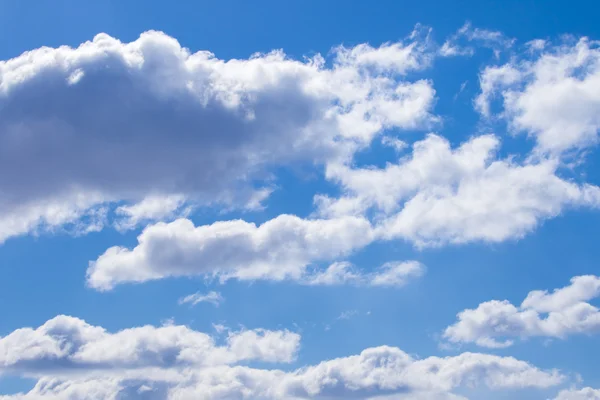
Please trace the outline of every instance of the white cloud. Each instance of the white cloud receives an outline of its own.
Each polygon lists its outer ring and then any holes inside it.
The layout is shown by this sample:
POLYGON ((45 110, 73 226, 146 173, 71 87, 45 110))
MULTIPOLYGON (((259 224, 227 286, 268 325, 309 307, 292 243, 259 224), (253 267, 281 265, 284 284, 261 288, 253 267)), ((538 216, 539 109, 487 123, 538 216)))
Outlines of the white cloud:
POLYGON ((178 216, 185 216, 189 210, 181 210, 185 203, 185 197, 180 195, 171 195, 167 196, 150 196, 135 204, 119 206, 114 212, 123 218, 115 222, 117 229, 123 230, 132 229, 143 223, 163 220, 168 219, 173 219, 178 216), (182 215, 176 214, 180 210, 182 215))
POLYGON ((422 276, 425 271, 425 267, 420 263, 412 261, 410 262, 388 262, 381 266, 375 273, 370 276, 369 283, 372 286, 403 286, 408 280, 422 276))
POLYGON ((327 178, 343 186, 343 195, 338 198, 315 196, 319 216, 338 217, 345 215, 363 215, 370 210, 375 210, 376 234, 379 239, 405 239, 420 247, 479 241, 498 242, 513 238, 520 238, 535 228, 541 221, 559 215, 565 208, 582 206, 593 207, 600 205, 600 188, 585 184, 581 185, 562 179, 557 175, 560 164, 552 158, 518 163, 511 157, 500 159, 495 155, 501 143, 495 135, 475 136, 453 150, 446 139, 436 135, 430 135, 423 140, 414 143, 412 154, 401 158, 395 163, 389 163, 383 168, 354 168, 344 165, 328 165, 327 178))
POLYGON ((395 137, 385 136, 384 135, 381 139, 381 143, 385 146, 387 146, 393 148, 396 152, 400 152, 406 149, 408 145, 407 144, 407 143, 395 137))
POLYGON ((494 50, 495 55, 498 56, 500 52, 509 48, 514 44, 514 39, 507 38, 502 32, 489 30, 480 28, 473 28, 471 23, 467 22, 453 35, 448 38, 443 44, 439 50, 439 54, 444 57, 459 56, 472 56, 475 52, 477 47, 482 47, 494 50))
POLYGON ((117 379, 94 379, 79 381, 68 381, 52 378, 42 378, 36 384, 28 393, 11 395, 0 395, 0 400, 104 400, 115 400, 119 398, 119 394, 125 390, 125 386, 117 379))
POLYGON ((571 285, 555 290, 551 293, 544 291, 531 291, 520 306, 516 306, 507 301, 494 300, 482 303, 475 309, 468 309, 458 313, 458 322, 445 329, 444 338, 452 343, 474 343, 480 346, 489 347, 506 347, 512 345, 517 338, 540 337, 562 338, 574 334, 591 334, 600 332, 600 310, 587 302, 600 295, 600 277, 587 275, 571 278, 571 285))
POLYGON ((85 393, 84 388, 89 385, 110 394, 127 392, 132 399, 143 399, 144 394, 162 390, 162 398, 185 400, 190 399, 337 399, 358 398, 381 399, 402 398, 438 400, 463 398, 450 393, 455 389, 462 387, 486 387, 491 390, 552 387, 561 383, 565 378, 556 370, 543 371, 525 362, 513 358, 473 353, 466 353, 453 357, 415 359, 396 347, 381 346, 364 350, 358 355, 324 361, 319 364, 288 372, 239 366, 211 366, 193 370, 182 370, 178 378, 154 373, 153 379, 129 379, 123 374, 120 381, 109 377, 96 378, 90 377, 67 381, 54 380, 50 377, 43 378, 30 394, 0 397, 4 400, 29 399, 73 399, 61 393, 68 391, 72 393, 85 393))
POLYGON ((575 389, 565 390, 561 391, 558 395, 554 400, 600 400, 600 390, 587 387, 579 390, 575 389))
POLYGON ((150 368, 171 368, 191 366, 200 367, 237 363, 241 361, 290 362, 294 360, 299 347, 300 335, 289 331, 247 330, 229 333, 225 345, 219 346, 210 335, 179 325, 167 325, 159 327, 147 326, 126 329, 113 333, 107 332, 104 328, 91 325, 80 319, 67 316, 57 316, 37 328, 22 328, 0 338, 0 371, 19 373, 29 376, 40 376, 50 373, 82 373, 87 370, 92 371, 128 370, 150 368))
POLYGON ((324 220, 308 220, 289 215, 281 215, 258 226, 241 220, 221 222, 196 227, 190 220, 180 219, 170 223, 160 223, 147 227, 138 237, 138 245, 132 249, 113 247, 109 249, 95 261, 90 263, 88 270, 88 285, 99 290, 108 290, 118 283, 139 282, 177 276, 217 276, 222 280, 233 278, 244 280, 266 279, 273 280, 295 279, 300 280, 304 275, 307 266, 315 262, 329 260, 346 255, 369 244, 374 238, 370 224, 366 219, 357 217, 346 217, 324 220))
POLYGON ((485 68, 481 75, 482 92, 475 103, 484 115, 490 115, 489 100, 500 95, 503 105, 502 116, 506 118, 513 129, 518 132, 525 132, 536 140, 538 152, 558 154, 568 151, 584 149, 597 143, 600 125, 600 50, 597 43, 582 37, 577 43, 566 42, 555 46, 540 42, 533 42, 536 53, 529 52, 501 66, 492 66, 485 68))
POLYGON ((220 293, 213 291, 209 291, 211 292, 205 294, 198 292, 184 297, 179 300, 179 304, 184 304, 197 305, 198 303, 205 302, 209 303, 217 307, 225 300, 220 293))
POLYGON ((425 271, 425 266, 417 261, 392 261, 384 264, 370 273, 365 273, 357 269, 351 264, 347 262, 337 262, 332 264, 324 270, 319 272, 307 273, 300 282, 311 285, 330 285, 349 284, 369 286, 381 286, 397 287, 405 285, 408 281, 422 276, 425 271))
POLYGON ((0 63, 0 169, 11 172, 0 177, 0 226, 0 242, 14 235, 59 228, 66 223, 74 223, 91 208, 103 203, 127 203, 117 211, 126 218, 116 225, 126 228, 146 220, 163 219, 181 207, 182 198, 198 204, 219 204, 258 208, 265 195, 264 189, 254 190, 272 167, 293 163, 320 164, 339 157, 346 157, 369 144, 373 138, 388 128, 416 129, 437 121, 430 113, 436 95, 429 81, 409 82, 403 77, 408 71, 425 68, 429 63, 427 40, 417 37, 375 48, 367 45, 334 49, 327 61, 320 54, 302 61, 293 60, 280 51, 254 55, 247 59, 220 60, 206 50, 192 53, 173 38, 159 32, 145 32, 134 42, 124 43, 103 33, 76 48, 66 47, 36 49, 0 63))
POLYGON ((346 310, 348 311, 344 311, 335 319, 340 320, 348 320, 352 318, 357 315, 359 314, 358 310, 346 310))

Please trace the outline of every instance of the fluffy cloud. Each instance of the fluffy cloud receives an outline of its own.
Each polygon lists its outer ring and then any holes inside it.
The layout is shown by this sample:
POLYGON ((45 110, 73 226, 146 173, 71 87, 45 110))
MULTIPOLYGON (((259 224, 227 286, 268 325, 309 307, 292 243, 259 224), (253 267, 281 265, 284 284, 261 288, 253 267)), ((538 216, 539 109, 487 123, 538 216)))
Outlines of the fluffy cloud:
POLYGON ((498 242, 523 236, 532 230, 543 220, 558 215, 566 207, 586 206, 597 207, 600 203, 600 188, 586 184, 580 185, 558 177, 559 162, 549 159, 519 163, 510 158, 500 159, 495 155, 501 143, 495 135, 476 136, 453 150, 448 140, 436 135, 430 135, 423 140, 414 143, 412 153, 383 168, 354 168, 344 165, 328 165, 327 177, 341 185, 345 193, 337 199, 319 195, 315 199, 321 216, 334 217, 345 215, 362 215, 373 209, 377 212, 375 229, 378 239, 407 239, 420 247, 454 243, 463 243, 477 241, 498 242))
MULTIPOLYGON (((98 290, 109 290, 120 283, 145 281, 180 276, 198 276, 217 277, 222 281, 234 278, 242 280, 293 280, 304 285, 332 285, 347 284, 371 286, 403 286, 407 281, 422 276, 426 268, 417 261, 395 261, 386 263, 367 274, 347 262, 335 262, 324 269, 310 268, 315 264, 347 255, 370 244, 375 238, 374 230, 368 220, 362 217, 349 216, 327 219, 303 219, 290 215, 281 215, 258 226, 241 220, 220 222, 196 227, 190 220, 182 219, 169 223, 160 223, 149 226, 138 236, 138 245, 132 249, 117 247, 110 248, 95 261, 91 262, 87 274, 89 285, 98 290)), ((206 296, 197 292, 179 301, 194 304, 201 301, 219 302, 216 293, 206 296)))
POLYGON ((370 243, 373 239, 372 227, 366 219, 358 217, 347 217, 323 220, 308 220, 289 215, 281 215, 259 226, 240 220, 221 222, 196 227, 190 220, 182 219, 169 223, 159 223, 148 227, 138 236, 138 245, 132 249, 117 247, 110 248, 88 267, 88 285, 99 290, 107 290, 122 282, 141 282, 173 276, 215 275, 223 280, 234 278, 245 280, 264 279, 276 280, 291 279, 299 280, 303 278, 307 266, 314 262, 336 258, 347 254, 370 243))
POLYGON ((127 329, 112 333, 101 327, 91 325, 80 319, 67 316, 57 316, 35 329, 29 328, 22 328, 0 338, 0 373, 7 372, 38 376, 47 373, 81 373, 86 370, 97 371, 131 370, 149 368, 203 367, 236 363, 243 361, 290 362, 294 360, 299 347, 300 335, 289 331, 247 330, 229 333, 225 344, 221 346, 217 345, 212 337, 184 326, 167 325, 159 327, 146 326, 127 329))
POLYGON ((554 400, 600 400, 600 390, 594 389, 588 387, 578 390, 574 389, 566 390, 561 391, 558 395, 554 400))
POLYGON ((524 338, 537 336, 557 338, 562 338, 572 334, 592 334, 600 331, 600 310, 587 302, 600 295, 600 277, 587 275, 571 278, 571 284, 563 288, 557 289, 550 293, 546 291, 531 291, 520 306, 516 306, 507 301, 492 300, 481 304, 475 309, 468 309, 458 313, 458 322, 446 329, 444 333, 444 338, 453 343, 475 343, 480 346, 491 347, 506 347, 512 345, 515 338, 524 338))
POLYGON ((513 358, 473 353, 466 353, 453 357, 415 359, 396 347, 381 346, 367 349, 357 355, 325 361, 319 364, 287 372, 279 370, 260 369, 243 366, 217 365, 179 371, 180 375, 174 378, 158 374, 152 379, 130 379, 125 371, 118 377, 81 377, 77 379, 62 379, 49 376, 42 378, 30 393, 0 397, 4 400, 29 399, 75 399, 80 394, 94 394, 101 399, 125 398, 140 399, 166 398, 173 399, 311 399, 384 398, 438 399, 460 399, 450 392, 459 387, 486 387, 492 390, 530 388, 547 388, 561 383, 564 378, 557 370, 543 371, 525 362, 513 358))
POLYGON ((510 157, 502 159, 495 156, 501 141, 494 135, 477 136, 453 149, 447 140, 437 135, 430 135, 423 140, 414 143, 412 153, 382 168, 351 167, 343 163, 329 163, 326 170, 326 178, 342 186, 343 192, 338 199, 320 195, 315 197, 319 219, 304 219, 289 215, 281 215, 258 226, 241 220, 219 222, 197 227, 187 219, 148 226, 138 237, 138 245, 133 248, 112 247, 90 264, 88 271, 88 285, 99 290, 108 290, 120 282, 141 282, 168 277, 203 275, 249 280, 262 279, 279 280, 290 279, 317 284, 348 282, 391 285, 396 278, 402 281, 412 273, 388 266, 377 272, 381 276, 366 275, 356 271, 347 263, 334 263, 326 270, 307 276, 307 267, 312 264, 338 259, 377 240, 407 240, 419 247, 436 246, 452 243, 457 244, 477 241, 498 242, 524 236, 544 220, 558 215, 568 207, 598 207, 600 203, 600 187, 563 180, 558 174, 560 163, 552 158, 518 163, 510 157))
POLYGON ((159 218, 178 209, 184 199, 202 203, 256 204, 255 184, 267 176, 269 167, 292 163, 322 163, 333 158, 347 157, 387 128, 420 128, 436 120, 430 113, 435 93, 429 81, 407 82, 402 76, 409 71, 424 68, 429 64, 427 39, 415 34, 405 41, 374 47, 335 48, 327 60, 318 55, 300 62, 289 58, 281 51, 254 55, 247 59, 220 60, 208 51, 190 52, 173 38, 159 32, 145 32, 134 42, 124 43, 103 33, 78 47, 40 48, 0 63, 0 169, 13 172, 0 176, 0 241, 14 235, 50 229, 77 222, 93 207, 109 202, 134 202, 118 209, 125 218, 123 229, 144 220, 159 218))
POLYGON ((503 110, 501 115, 506 118, 513 129, 518 132, 525 132, 536 140, 538 152, 558 154, 571 150, 579 150, 597 144, 600 125, 600 50, 597 43, 583 38, 574 43, 570 39, 557 46, 549 46, 545 43, 535 42, 529 46, 530 51, 504 65, 486 67, 481 75, 481 93, 476 102, 479 109, 486 115, 490 116, 490 102, 498 96, 502 99, 503 110))

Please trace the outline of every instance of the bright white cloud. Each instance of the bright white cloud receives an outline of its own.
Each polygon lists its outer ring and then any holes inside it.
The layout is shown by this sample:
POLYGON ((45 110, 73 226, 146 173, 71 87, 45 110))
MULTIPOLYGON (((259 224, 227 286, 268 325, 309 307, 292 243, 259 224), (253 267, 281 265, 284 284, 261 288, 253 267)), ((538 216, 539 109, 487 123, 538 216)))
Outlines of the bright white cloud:
POLYGON ((326 176, 343 187, 345 193, 339 198, 316 196, 315 201, 321 216, 338 217, 345 215, 362 215, 373 208, 377 213, 375 230, 379 239, 406 239, 420 247, 477 241, 498 242, 513 238, 520 238, 532 230, 543 220, 557 216, 566 208, 579 206, 596 207, 600 204, 600 188, 585 184, 581 185, 562 179, 558 175, 559 162, 549 159, 519 163, 510 158, 500 159, 495 155, 501 143, 495 135, 476 136, 453 150, 448 140, 436 135, 430 135, 423 140, 414 143, 412 153, 383 168, 352 168, 345 165, 329 165, 326 176))
POLYGON ((561 391, 558 395, 554 400, 600 400, 600 390, 587 387, 579 390, 573 389, 565 390, 561 391))
POLYGON ((557 289, 550 293, 546 291, 531 291, 520 306, 516 306, 507 301, 494 300, 482 303, 475 309, 467 309, 458 314, 458 322, 447 328, 444 333, 444 338, 452 343, 473 343, 486 347, 506 347, 512 345, 516 338, 541 337, 562 338, 574 334, 592 334, 600 332, 600 310, 587 302, 600 295, 600 277, 587 275, 571 278, 571 284, 563 288, 557 289))
POLYGON ((193 330, 185 326, 167 325, 159 327, 147 326, 126 329, 112 333, 101 327, 91 325, 80 319, 67 316, 57 316, 37 328, 22 328, 0 338, 0 375, 3 371, 36 376, 52 373, 76 373, 85 370, 96 371, 127 370, 149 368, 203 367, 236 363, 241 361, 290 362, 294 360, 299 347, 300 335, 289 331, 245 330, 237 332, 230 332, 224 345, 217 345, 212 337, 204 333, 193 330))
POLYGON ((132 249, 117 247, 110 248, 95 261, 90 263, 88 271, 88 285, 99 290, 108 290, 118 283, 129 282, 139 282, 177 276, 217 276, 222 280, 233 278, 244 280, 266 279, 273 280, 295 279, 300 280, 305 274, 306 267, 315 262, 329 260, 348 254, 371 243, 374 237, 370 223, 366 219, 358 217, 346 217, 324 220, 308 220, 289 215, 281 215, 258 226, 241 220, 221 222, 196 227, 190 220, 180 219, 170 223, 160 223, 147 227, 138 237, 138 245, 132 249))
POLYGON ((374 47, 366 45, 334 48, 328 60, 319 55, 301 61, 293 60, 280 51, 254 55, 247 59, 220 60, 208 51, 190 52, 173 38, 159 32, 145 32, 134 42, 124 43, 103 33, 76 48, 66 47, 36 49, 0 63, 0 169, 13 172, 0 176, 0 226, 0 239, 77 222, 90 208, 105 202, 127 202, 119 208, 117 225, 124 229, 145 221, 171 217, 185 199, 198 203, 222 204, 256 208, 265 196, 265 189, 254 190, 254 183, 263 179, 271 166, 294 163, 321 164, 333 158, 346 157, 369 144, 373 138, 388 128, 413 129, 426 126, 437 120, 429 113, 436 97, 430 81, 409 82, 403 77, 408 71, 425 68, 430 63, 428 39, 415 34, 405 41, 374 47))
POLYGON ((288 372, 284 371, 225 365, 204 367, 196 370, 182 370, 178 378, 167 378, 156 373, 154 379, 127 379, 124 374, 119 381, 113 378, 83 378, 79 380, 63 381, 54 380, 50 377, 42 378, 36 387, 28 394, 0 397, 4 400, 27 399, 72 399, 65 393, 85 393, 84 387, 96 388, 98 395, 126 392, 133 399, 143 399, 144 394, 161 391, 161 398, 185 400, 190 399, 302 399, 393 398, 388 396, 396 395, 414 399, 460 399, 450 392, 459 387, 486 387, 490 390, 552 387, 562 382, 565 378, 556 370, 543 371, 525 362, 513 358, 473 353, 466 353, 453 357, 415 359, 398 348, 383 346, 364 350, 358 355, 325 361, 319 364, 288 372))
POLYGON ((188 295, 179 299, 179 304, 185 304, 196 305, 202 302, 206 302, 211 304, 217 307, 225 300, 219 292, 211 291, 205 294, 199 292, 193 293, 195 294, 188 295))
POLYGON ((515 58, 508 63, 500 66, 492 66, 485 68, 481 75, 481 93, 475 102, 484 115, 490 115, 490 101, 496 97, 501 97, 503 107, 502 116, 506 118, 513 129, 518 132, 525 132, 536 140, 538 152, 558 154, 568 151, 584 149, 597 143, 600 126, 600 49, 597 43, 582 37, 577 43, 565 42, 554 47, 546 43, 534 42, 535 53, 527 52, 524 56, 515 58))

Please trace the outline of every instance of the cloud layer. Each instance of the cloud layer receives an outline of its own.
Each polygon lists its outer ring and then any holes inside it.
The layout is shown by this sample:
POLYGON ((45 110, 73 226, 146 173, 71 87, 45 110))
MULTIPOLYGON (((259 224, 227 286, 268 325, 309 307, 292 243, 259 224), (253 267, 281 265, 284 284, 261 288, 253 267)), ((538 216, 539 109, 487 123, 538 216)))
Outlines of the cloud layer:
POLYGON ((101 327, 91 325, 80 319, 62 315, 49 320, 38 328, 21 328, 0 339, 0 370, 4 372, 20 373, 37 376, 46 373, 63 374, 75 374, 86 370, 97 371, 131 370, 146 368, 173 368, 190 366, 201 367, 237 363, 243 361, 290 362, 294 360, 299 347, 300 335, 289 331, 247 330, 229 333, 224 345, 217 345, 214 338, 204 333, 195 331, 185 326, 167 325, 159 327, 149 326, 131 328, 112 333, 101 327))
POLYGON ((431 357, 420 359, 412 357, 398 348, 385 346, 366 349, 358 355, 335 359, 292 371, 253 368, 234 364, 245 361, 290 362, 295 357, 299 342, 299 335, 286 331, 247 330, 228 334, 224 346, 218 346, 209 336, 182 326, 142 327, 111 333, 73 317, 58 316, 36 329, 22 328, 0 339, 0 372, 40 377, 38 383, 30 393, 0 397, 6 399, 136 398, 209 399, 326 399, 367 398, 395 394, 410 394, 419 398, 449 398, 453 389, 463 386, 483 386, 491 389, 546 388, 559 384, 565 378, 557 371, 544 371, 514 358, 474 353, 467 353, 445 358, 431 357))

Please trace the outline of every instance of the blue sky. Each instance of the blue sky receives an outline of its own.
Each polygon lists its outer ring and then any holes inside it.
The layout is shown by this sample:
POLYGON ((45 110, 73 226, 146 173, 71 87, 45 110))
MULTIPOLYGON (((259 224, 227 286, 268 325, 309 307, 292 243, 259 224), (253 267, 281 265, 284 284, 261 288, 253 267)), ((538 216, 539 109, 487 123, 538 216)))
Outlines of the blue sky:
POLYGON ((289 1, 148 2, 0 1, 0 222, 0 399, 549 399, 599 399, 600 276, 597 272, 600 195, 598 139, 600 121, 600 33, 595 2, 488 1, 356 2, 289 1))

